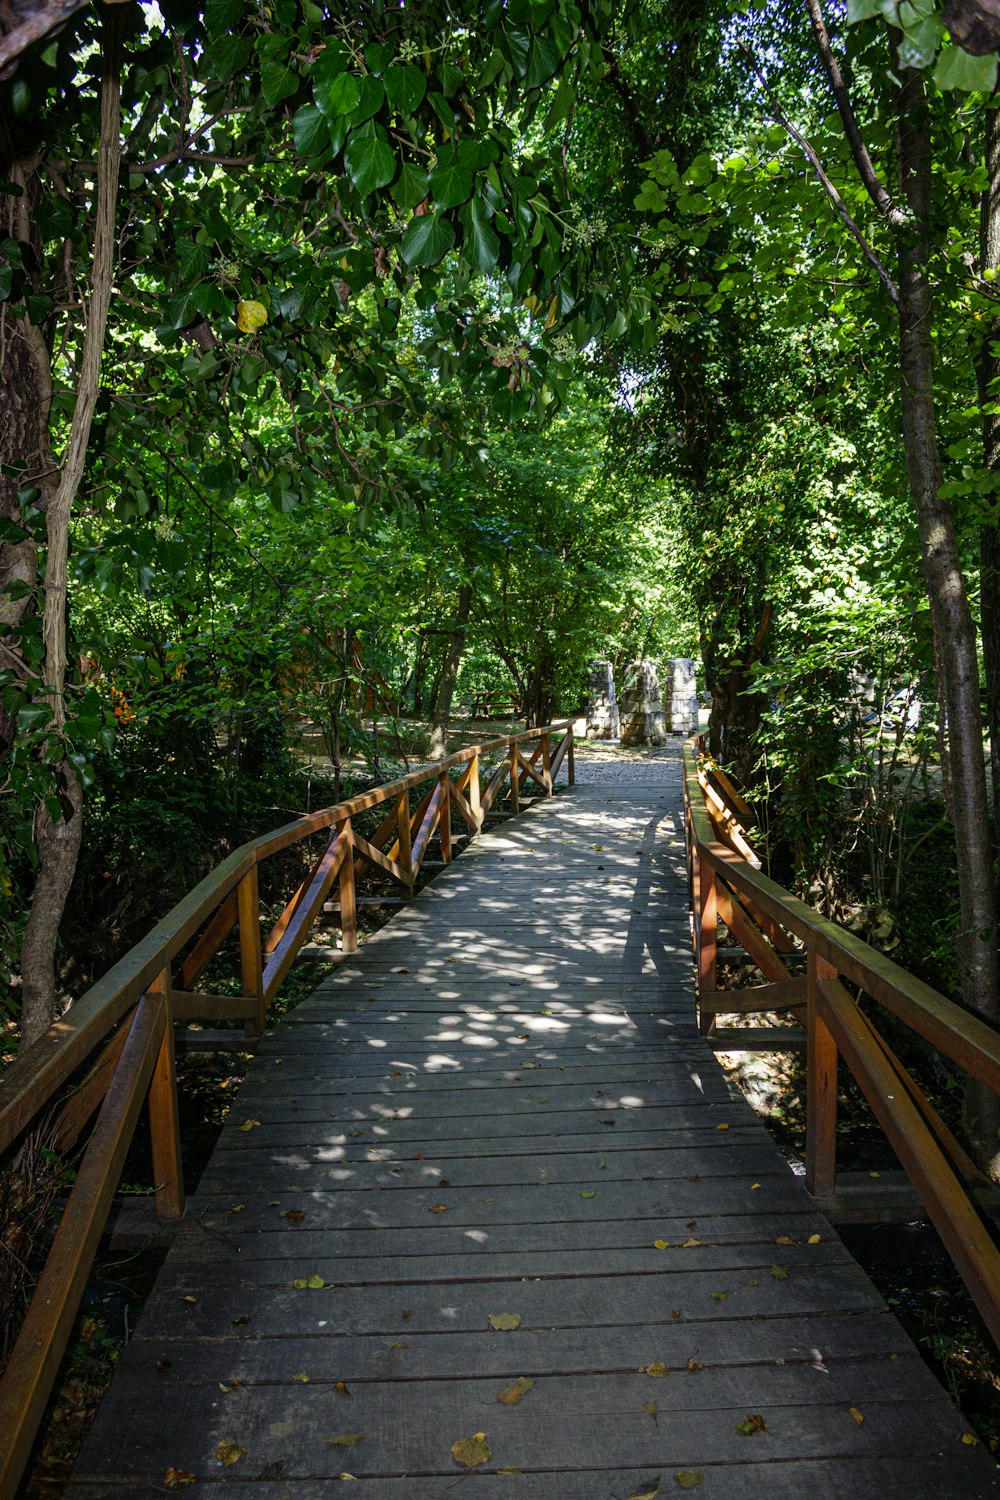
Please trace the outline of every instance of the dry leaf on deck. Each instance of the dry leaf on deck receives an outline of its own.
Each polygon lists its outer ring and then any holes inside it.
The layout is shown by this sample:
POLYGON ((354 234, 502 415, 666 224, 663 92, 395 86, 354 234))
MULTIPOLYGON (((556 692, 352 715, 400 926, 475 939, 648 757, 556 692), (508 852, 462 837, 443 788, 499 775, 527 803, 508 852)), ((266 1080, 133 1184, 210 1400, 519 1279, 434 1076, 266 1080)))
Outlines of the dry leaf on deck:
POLYGON ((658 1239, 653 1242, 655 1248, 662 1251, 669 1247, 669 1241, 662 1239, 658 1239))
POLYGON ((485 1433, 477 1433, 470 1437, 458 1439, 451 1445, 451 1453, 454 1460, 457 1464, 469 1468, 488 1463, 492 1455, 487 1443, 485 1433))
POLYGON ((334 1382, 333 1389, 343 1396, 350 1396, 350 1392, 347 1383, 341 1380, 334 1382))
POLYGON ((328 1440, 332 1445, 345 1448, 353 1448, 368 1435, 364 1432, 357 1432, 332 1436, 328 1440))
POLYGON ((703 1366, 701 1362, 692 1356, 687 1360, 687 1369, 692 1372, 696 1372, 702 1370, 703 1366))
POLYGON ((428 1212, 436 1214, 446 1212, 446 1205, 442 1204, 435 1204, 430 1206, 429 1207, 428 1212))
POLYGON ((628 1500, 656 1500, 661 1494, 660 1476, 657 1477, 646 1482, 644 1486, 638 1490, 634 1491, 628 1498, 628 1500))
POLYGON ((309 1383, 311 1377, 305 1372, 299 1372, 292 1375, 293 1381, 300 1383, 309 1383))
POLYGON ((704 1479, 704 1471, 684 1470, 677 1472, 674 1476, 675 1482, 681 1489, 691 1489, 701 1484, 704 1479))
POLYGON ((236 1128, 242 1132, 248 1132, 254 1128, 261 1126, 261 1122, 257 1119, 248 1119, 236 1128))
POLYGON ((285 1210, 280 1216, 291 1224, 298 1224, 305 1218, 305 1212, 301 1210, 285 1210))
POLYGON ((164 1475, 164 1487, 171 1490, 175 1490, 197 1483, 197 1476, 191 1472, 171 1466, 164 1475))
POLYGON ((235 1465, 248 1451, 233 1440, 221 1440, 218 1444, 216 1450, 216 1457, 223 1465, 228 1466, 235 1465))
POLYGON ((294 1289, 321 1289, 326 1285, 323 1277, 317 1273, 312 1273, 306 1277, 296 1278, 292 1284, 294 1289))
POLYGON ((771 1274, 774 1279, 778 1280, 789 1279, 789 1272, 788 1268, 775 1264, 771 1264, 771 1274))
POLYGON ((748 1413, 744 1421, 735 1425, 735 1432, 740 1435, 751 1436, 757 1433, 767 1431, 766 1423, 762 1415, 748 1413))
POLYGON ((531 1390, 535 1382, 531 1379, 524 1377, 520 1377, 517 1381, 501 1390, 497 1395, 497 1402, 506 1405, 519 1405, 526 1393, 531 1390))
POLYGON ((655 1419, 658 1414, 658 1408, 656 1403, 651 1401, 643 1402, 642 1411, 648 1416, 655 1419))
POLYGON ((519 1327, 521 1322, 521 1316, 517 1314, 503 1313, 488 1315, 488 1321, 493 1329, 499 1331, 510 1331, 519 1327))
POLYGON ((865 1418, 862 1412, 854 1406, 849 1407, 849 1412, 856 1424, 860 1427, 864 1425, 865 1418))
POLYGON ((663 1362, 654 1362, 647 1366, 642 1368, 640 1372, 645 1373, 653 1378, 663 1378, 668 1372, 668 1368, 663 1362))

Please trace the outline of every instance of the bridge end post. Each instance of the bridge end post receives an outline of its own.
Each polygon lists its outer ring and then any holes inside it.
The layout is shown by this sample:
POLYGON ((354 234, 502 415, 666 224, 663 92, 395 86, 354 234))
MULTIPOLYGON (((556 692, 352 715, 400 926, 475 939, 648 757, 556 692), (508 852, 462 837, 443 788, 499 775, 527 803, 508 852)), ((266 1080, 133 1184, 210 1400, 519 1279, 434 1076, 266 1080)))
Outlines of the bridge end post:
POLYGON ((157 977, 147 993, 162 997, 165 1023, 150 1083, 148 1102, 150 1126, 153 1180, 155 1185, 155 1211, 160 1220, 174 1221, 182 1219, 185 1209, 185 1191, 182 1159, 171 997, 171 971, 167 967, 157 977))

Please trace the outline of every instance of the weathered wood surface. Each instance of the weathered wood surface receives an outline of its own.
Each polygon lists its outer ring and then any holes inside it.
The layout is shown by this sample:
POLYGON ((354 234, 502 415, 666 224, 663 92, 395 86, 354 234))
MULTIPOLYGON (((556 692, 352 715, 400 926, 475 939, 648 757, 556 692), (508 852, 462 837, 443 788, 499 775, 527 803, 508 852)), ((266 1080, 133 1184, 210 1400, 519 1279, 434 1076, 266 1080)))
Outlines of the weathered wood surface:
POLYGON ((658 1477, 665 1497, 689 1470, 706 1500, 898 1497, 973 1500, 1000 1492, 983 1448, 963 1444, 964 1422, 696 1033, 677 789, 581 787, 481 839, 263 1042, 75 1470, 71 1500, 160 1495, 170 1466, 199 1476, 190 1493, 222 1500, 442 1500, 470 1483, 477 1500, 626 1500, 658 1477), (493 1458, 470 1473, 452 1460, 452 1443, 484 1431, 493 1458), (535 1382, 518 1406, 497 1403, 497 1392, 522 1376, 535 1382), (225 1441, 246 1450, 228 1467, 216 1455, 225 1441), (494 1331, 491 1314, 519 1315, 514 1331, 494 1331), (750 1437, 736 1430, 752 1415, 767 1426, 750 1437), (330 1439, 364 1432, 349 1449, 330 1439))

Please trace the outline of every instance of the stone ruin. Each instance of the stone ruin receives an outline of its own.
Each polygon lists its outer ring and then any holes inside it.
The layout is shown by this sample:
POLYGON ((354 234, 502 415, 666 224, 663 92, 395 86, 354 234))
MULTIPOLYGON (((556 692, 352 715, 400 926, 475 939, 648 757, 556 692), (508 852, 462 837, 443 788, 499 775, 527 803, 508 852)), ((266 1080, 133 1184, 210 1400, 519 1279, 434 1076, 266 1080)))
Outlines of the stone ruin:
POLYGON ((618 739, 620 730, 619 711, 615 690, 612 663, 608 660, 596 660, 589 663, 588 686, 588 700, 586 714, 586 735, 588 739, 618 739))
POLYGON ((665 713, 668 727, 671 731, 689 736, 697 733, 699 726, 699 700, 697 696, 695 674, 696 664, 693 658, 672 658, 667 663, 667 680, 664 685, 665 703, 665 713))
POLYGON ((661 746, 667 743, 667 727, 661 699, 657 665, 651 661, 638 661, 630 664, 626 672, 626 686, 621 695, 619 707, 621 720, 621 742, 623 746, 646 745, 661 746))

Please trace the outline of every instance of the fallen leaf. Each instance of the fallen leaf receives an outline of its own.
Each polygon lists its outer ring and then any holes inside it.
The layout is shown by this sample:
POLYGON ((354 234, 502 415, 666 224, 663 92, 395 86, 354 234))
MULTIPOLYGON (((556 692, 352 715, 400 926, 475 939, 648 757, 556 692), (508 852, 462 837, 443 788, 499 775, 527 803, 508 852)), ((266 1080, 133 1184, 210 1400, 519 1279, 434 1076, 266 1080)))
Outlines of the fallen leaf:
POLYGON ((488 1320, 493 1329, 499 1331, 510 1331, 519 1327, 521 1322, 521 1315, 504 1313, 500 1314, 489 1315, 488 1320))
POLYGON ((293 1381, 300 1383, 309 1383, 310 1379, 309 1373, 299 1372, 292 1375, 293 1381))
POLYGON ((328 1440, 332 1445, 345 1448, 353 1448, 368 1435, 364 1432, 357 1432, 332 1436, 328 1440))
POLYGON ((520 1404, 525 1394, 533 1388, 534 1380, 524 1377, 520 1377, 517 1381, 499 1391, 496 1398, 498 1403, 510 1406, 520 1404))
POLYGON ((339 1481, 357 1481, 357 1476, 345 1471, 338 1474, 336 1477, 339 1481))
POLYGON ((440 1187, 446 1187, 450 1186, 450 1180, 444 1177, 439 1180, 437 1185, 440 1187))
POLYGON ((408 1346, 403 1341, 395 1340, 390 1342, 387 1347, 391 1350, 404 1348, 408 1346))
POLYGON ((716 1300, 723 1301, 727 1299, 728 1293, 720 1291, 715 1291, 710 1294, 716 1300))
POLYGON ((684 1470, 677 1472, 674 1477, 676 1484, 683 1489, 691 1489, 701 1484, 704 1479, 704 1471, 684 1470))
POLYGON ((657 1404, 652 1401, 643 1402, 642 1410, 646 1415, 652 1418, 656 1418, 658 1414, 657 1404))
POLYGON ((646 1482, 644 1486, 627 1497, 627 1500, 656 1500, 661 1493, 660 1475, 646 1482))
POLYGON ((971 1433, 966 1432, 962 1434, 962 1443, 969 1446, 973 1446, 978 1445, 979 1439, 971 1433))
POLYGON ((216 1457, 224 1466, 232 1466, 240 1460, 248 1451, 233 1440, 221 1440, 218 1444, 216 1450, 216 1457))
POLYGON ((662 1251, 669 1247, 669 1241, 658 1239, 653 1242, 655 1248, 662 1251))
POLYGON ((321 1289, 326 1285, 323 1277, 317 1273, 311 1273, 310 1275, 293 1280, 293 1288, 298 1289, 321 1289))
POLYGON ((616 1122, 615 1117, 600 1117, 599 1121, 602 1125, 609 1126, 615 1126, 616 1122))
POLYGON ((257 1119, 248 1119, 236 1128, 242 1132, 248 1132, 254 1128, 261 1126, 261 1122, 257 1119))
POLYGON ((413 1315, 412 1310, 401 1310, 400 1315, 403 1320, 410 1320, 413 1315))
POLYGON ((694 1357, 690 1357, 687 1362, 687 1369, 692 1372, 696 1372, 703 1369, 703 1364, 694 1357))
POLYGON ((343 1396, 349 1397, 351 1393, 346 1382, 342 1380, 334 1382, 333 1389, 343 1396))
POLYGON ((864 1425, 865 1419, 863 1413, 855 1407, 852 1406, 848 1408, 849 1412, 856 1424, 860 1427, 864 1425))
POLYGON ((155 1360, 155 1367, 160 1373, 164 1373, 172 1369, 172 1362, 164 1355, 162 1355, 155 1360))
POLYGON ((451 1445, 451 1453, 455 1462, 465 1467, 470 1468, 489 1462, 491 1456, 491 1452, 487 1444, 485 1433, 477 1433, 470 1437, 458 1439, 451 1445))
POLYGON ((653 1378, 663 1378, 668 1372, 668 1368, 663 1362, 654 1362, 649 1365, 642 1368, 640 1372, 644 1373, 653 1378))
POLYGON ((290 1210, 283 1211, 280 1216, 291 1224, 298 1224, 305 1218, 305 1212, 301 1210, 290 1210))
POLYGON ((702 1242, 698 1239, 692 1237, 683 1242, 681 1248, 689 1248, 701 1246, 702 1242))
POLYGON ((580 1191, 580 1197, 584 1199, 593 1199, 596 1195, 596 1190, 580 1191))
POLYGON ((771 1274, 774 1279, 778 1280, 789 1279, 789 1272, 788 1268, 775 1264, 771 1264, 771 1274))
POLYGON ((514 1474, 521 1474, 523 1471, 519 1468, 515 1466, 504 1466, 495 1471, 499 1474, 503 1474, 507 1475, 514 1474))
POLYGON ((173 1491, 197 1482, 197 1475, 172 1466, 168 1468, 164 1476, 164 1487, 173 1491))
POLYGON ((227 1212, 231 1215, 240 1213, 244 1211, 245 1205, 243 1204, 239 1204, 229 1208, 227 1212))
POLYGON ((751 1184, 751 1190, 760 1190, 762 1185, 758 1182, 756 1182, 751 1184))
POLYGON ((789 1236, 781 1236, 776 1239, 775 1243, 779 1245, 791 1245, 796 1242, 789 1236))
POLYGON ((735 1432, 740 1435, 751 1436, 759 1432, 767 1432, 767 1427, 764 1418, 759 1414, 748 1414, 744 1421, 735 1425, 735 1432))
POLYGON ((181 1297, 181 1301, 190 1305, 197 1305, 197 1298, 193 1295, 188 1294, 181 1297))
POLYGON ((231 1320, 231 1326, 236 1327, 246 1326, 250 1321, 250 1314, 242 1314, 231 1320))
POLYGON ((821 1242, 821 1235, 817 1234, 812 1234, 814 1235, 809 1236, 807 1242, 809 1244, 817 1244, 821 1242))
POLYGON ((723 1122, 716 1126, 717 1131, 727 1131, 730 1127, 727 1122, 723 1122))
POLYGON ((429 1207, 428 1212, 437 1214, 438 1213, 442 1213, 446 1211, 446 1205, 442 1204, 435 1204, 430 1206, 429 1207))

